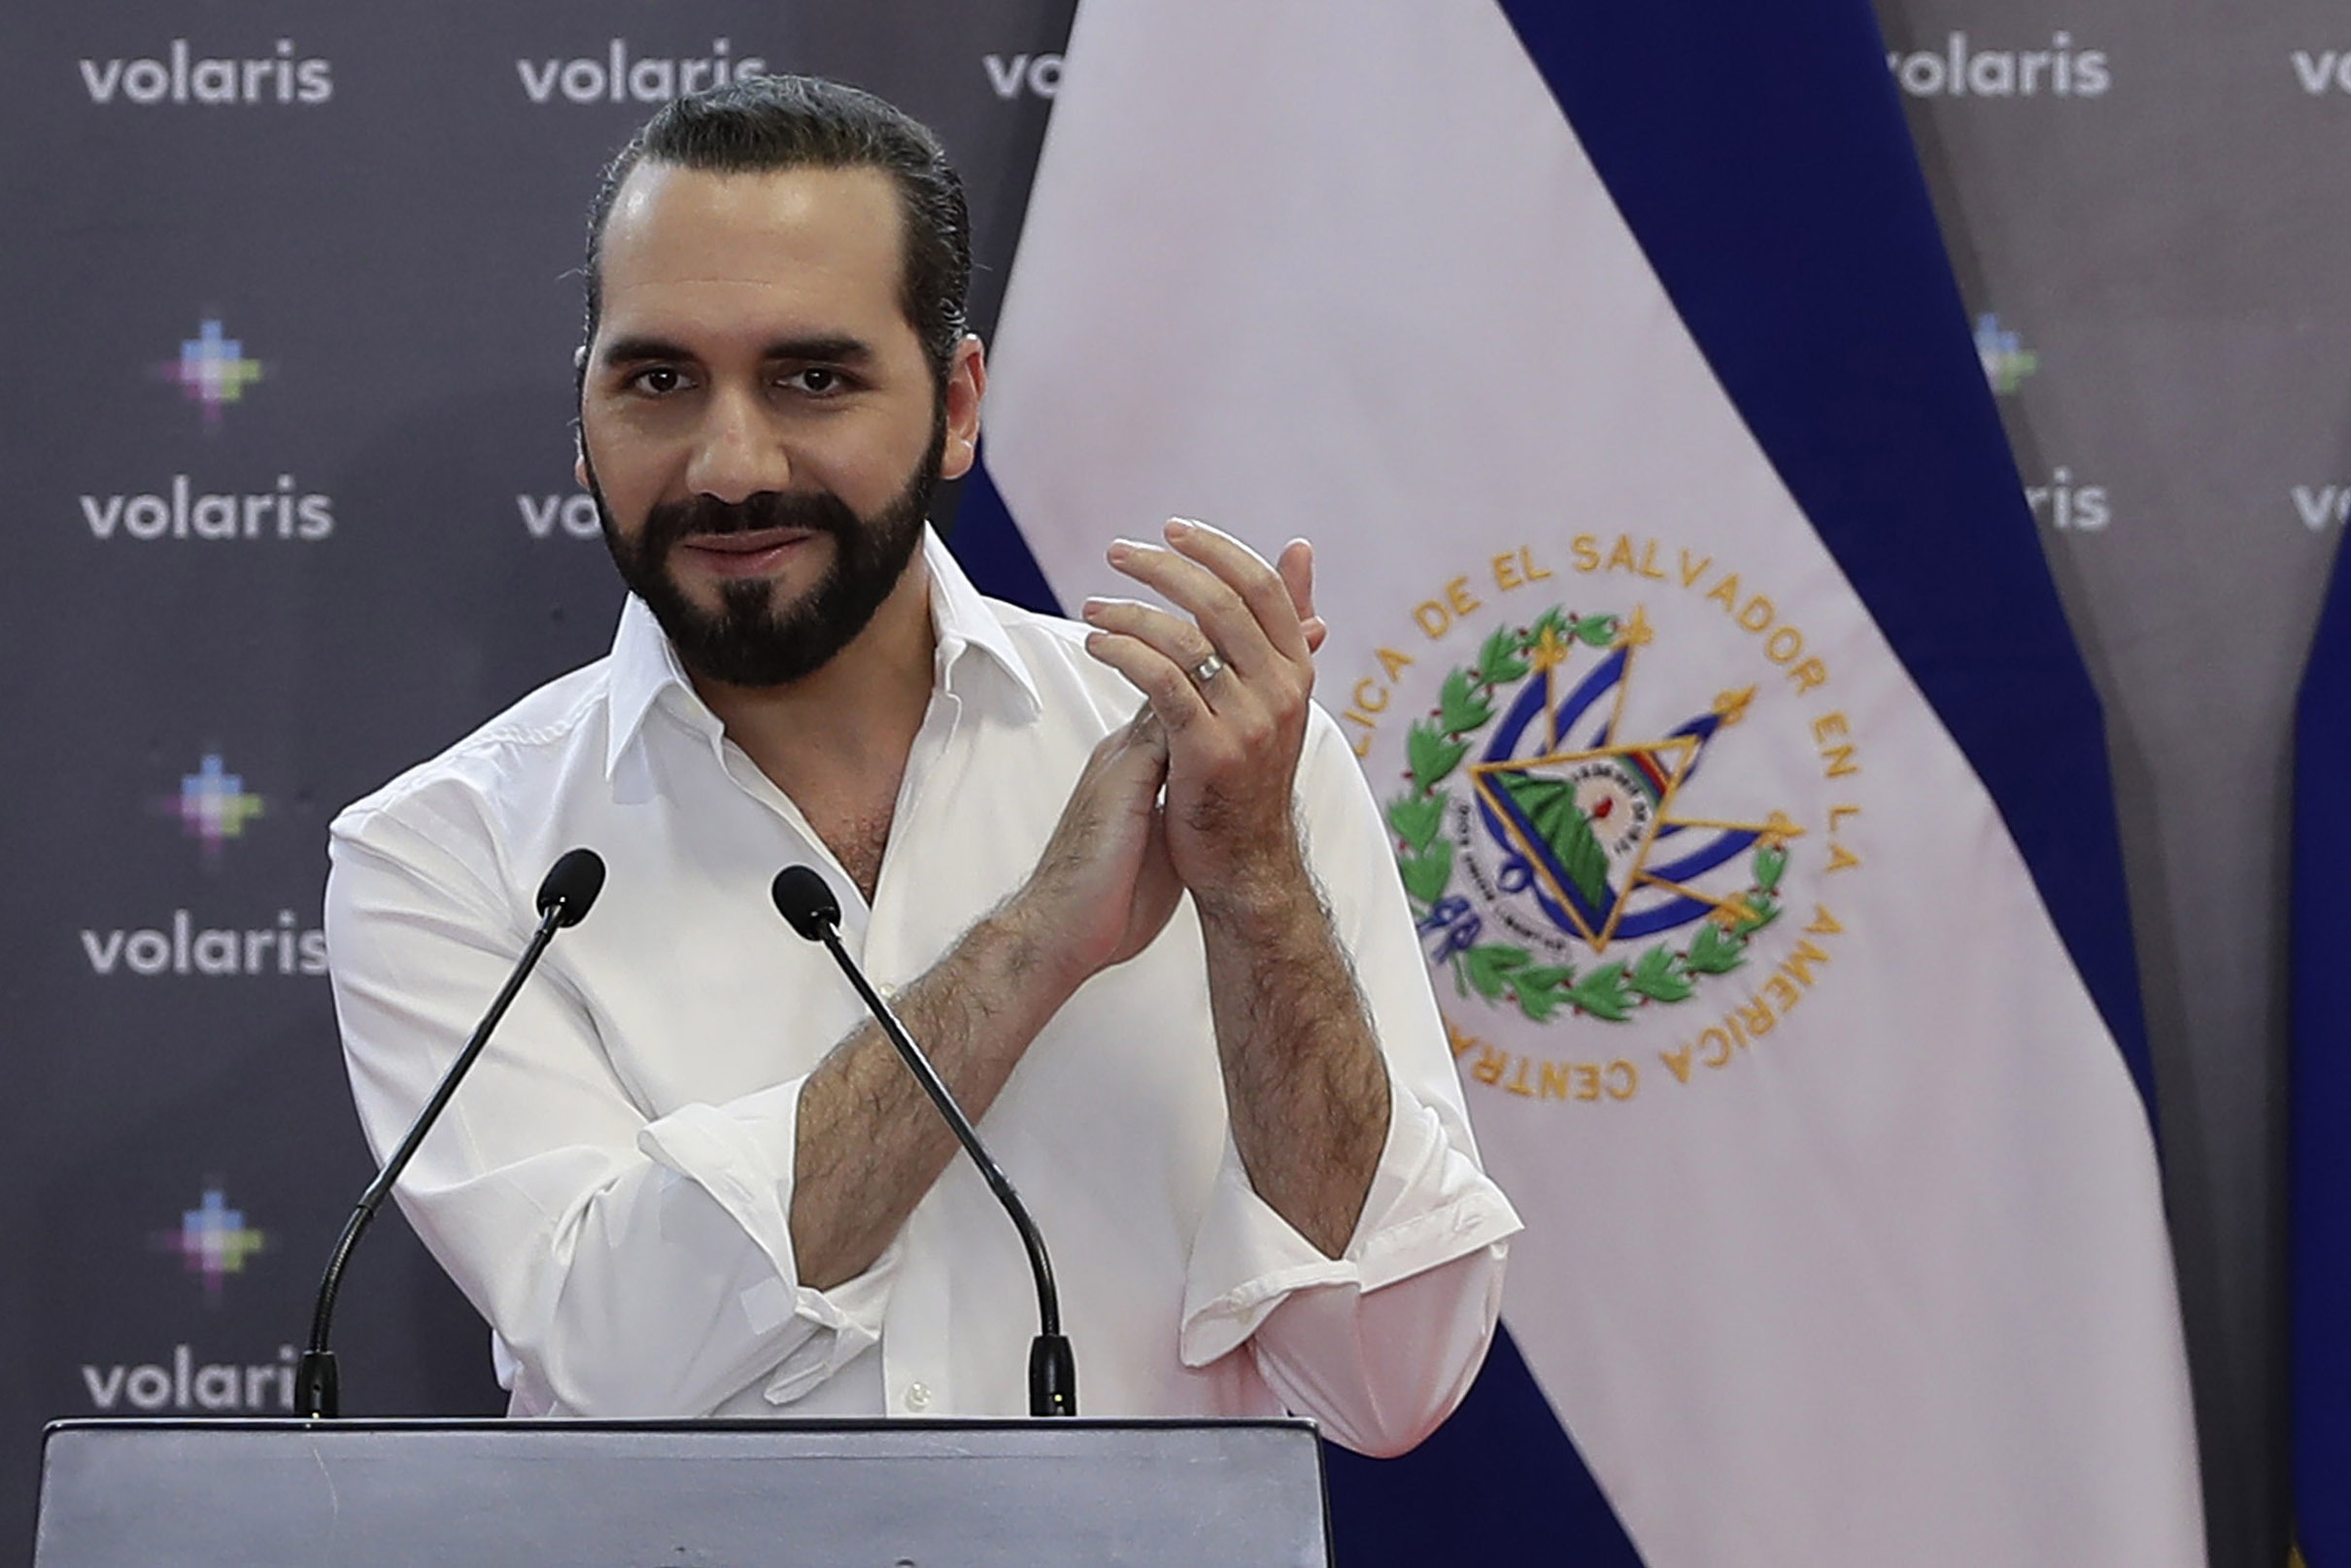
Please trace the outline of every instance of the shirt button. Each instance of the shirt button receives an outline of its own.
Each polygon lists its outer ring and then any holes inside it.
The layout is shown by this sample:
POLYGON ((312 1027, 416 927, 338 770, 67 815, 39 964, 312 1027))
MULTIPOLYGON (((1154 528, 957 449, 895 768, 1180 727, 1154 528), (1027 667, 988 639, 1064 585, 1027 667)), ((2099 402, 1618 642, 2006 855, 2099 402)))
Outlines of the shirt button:
POLYGON ((910 1411, 920 1412, 927 1409, 931 1405, 932 1394, 927 1385, 919 1381, 908 1385, 903 1396, 903 1402, 910 1411))

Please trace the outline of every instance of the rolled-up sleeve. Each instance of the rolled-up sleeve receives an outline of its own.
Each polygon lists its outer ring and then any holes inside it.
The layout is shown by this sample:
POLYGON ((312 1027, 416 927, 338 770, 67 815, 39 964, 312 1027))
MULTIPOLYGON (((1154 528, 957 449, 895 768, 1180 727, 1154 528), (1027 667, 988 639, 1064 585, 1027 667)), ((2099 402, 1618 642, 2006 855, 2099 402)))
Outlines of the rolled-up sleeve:
POLYGON ((1336 1441, 1367 1454, 1401 1453, 1431 1432, 1463 1397, 1483 1359, 1498 1316, 1508 1240, 1521 1225, 1506 1198, 1482 1170, 1427 973, 1376 806, 1336 728, 1318 711, 1299 787, 1310 855, 1388 1067, 1391 1115, 1380 1161, 1354 1232, 1340 1257, 1326 1257, 1255 1193, 1228 1136, 1212 1197, 1192 1249, 1181 1324, 1180 1357, 1197 1368, 1246 1346, 1264 1378, 1290 1410, 1316 1417, 1336 1441))
MULTIPOLYGON (((799 1096, 805 1077, 793 1077, 719 1105, 691 1105, 649 1118, 615 1073, 585 1002, 551 962, 517 996, 497 1034, 399 1183, 396 1196, 420 1238, 495 1330, 518 1414, 623 1416, 706 1413, 753 1385, 778 1405, 802 1396, 877 1342, 899 1255, 893 1246, 864 1275, 823 1292, 800 1282, 789 1227, 799 1096)), ((488 841, 377 812, 349 814, 335 825, 325 921, 336 1007, 361 1126, 379 1160, 388 1156, 455 1057, 529 937, 530 911, 495 890, 508 880, 446 845, 488 841)))

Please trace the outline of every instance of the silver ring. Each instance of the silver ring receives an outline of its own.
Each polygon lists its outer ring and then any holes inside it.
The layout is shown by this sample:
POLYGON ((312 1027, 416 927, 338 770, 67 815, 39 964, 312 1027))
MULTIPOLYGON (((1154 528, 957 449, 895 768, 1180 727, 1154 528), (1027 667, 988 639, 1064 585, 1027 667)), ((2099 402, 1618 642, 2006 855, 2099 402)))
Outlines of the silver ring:
POLYGON ((1205 688, 1227 667, 1218 653, 1212 651, 1189 672, 1197 685, 1205 688))

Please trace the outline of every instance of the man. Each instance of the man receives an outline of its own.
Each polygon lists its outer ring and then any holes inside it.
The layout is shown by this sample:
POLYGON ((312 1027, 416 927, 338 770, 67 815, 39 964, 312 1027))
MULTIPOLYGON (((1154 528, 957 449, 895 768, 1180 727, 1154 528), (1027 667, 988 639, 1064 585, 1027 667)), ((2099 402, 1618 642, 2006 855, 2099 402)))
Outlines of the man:
POLYGON ((563 848, 591 844, 611 867, 596 913, 554 950, 401 1183, 411 1221, 488 1319, 518 1415, 1018 1414, 1034 1308, 1021 1248, 929 1104, 823 956, 767 909, 767 882, 786 863, 816 865, 847 909, 844 932, 1023 1189, 1051 1246, 1090 1415, 1312 1415, 1353 1448, 1398 1452, 1441 1421, 1475 1374, 1495 1321, 1510 1207, 1481 1174, 1379 815, 1335 725, 1312 705, 1307 550, 1294 544, 1278 571, 1232 538, 1185 522, 1110 559, 1168 603, 1089 601, 1083 629, 981 600, 923 522, 934 482, 971 466, 986 367, 963 319, 969 238, 960 187, 931 133, 876 99, 822 82, 762 78, 673 103, 617 159, 592 216, 578 460, 630 598, 610 658, 558 681, 336 819, 327 918, 337 1003, 363 1124, 379 1152, 398 1139, 528 933, 534 882, 563 848))

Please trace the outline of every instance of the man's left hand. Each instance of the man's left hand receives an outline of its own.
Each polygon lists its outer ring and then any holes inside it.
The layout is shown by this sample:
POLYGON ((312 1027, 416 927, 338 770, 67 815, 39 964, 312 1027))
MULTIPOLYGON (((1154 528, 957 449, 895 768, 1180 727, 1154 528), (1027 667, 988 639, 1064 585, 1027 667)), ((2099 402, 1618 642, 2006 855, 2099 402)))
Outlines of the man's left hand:
POLYGON ((1166 809, 1166 845, 1176 872, 1206 913, 1223 903, 1259 901, 1303 870, 1290 802, 1313 680, 1312 650, 1322 629, 1311 605, 1311 555, 1301 543, 1285 551, 1279 572, 1240 540, 1203 524, 1172 519, 1165 547, 1122 540, 1108 550, 1109 564, 1165 598, 1182 614, 1128 599, 1088 599, 1089 651, 1139 687, 1165 730, 1169 751, 1166 809))

